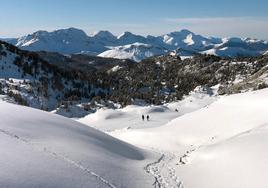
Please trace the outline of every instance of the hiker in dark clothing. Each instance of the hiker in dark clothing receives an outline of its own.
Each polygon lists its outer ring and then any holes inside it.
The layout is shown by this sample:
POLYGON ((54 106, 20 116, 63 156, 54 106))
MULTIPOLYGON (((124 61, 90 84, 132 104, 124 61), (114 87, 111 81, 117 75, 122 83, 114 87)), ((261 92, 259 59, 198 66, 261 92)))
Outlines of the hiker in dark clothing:
POLYGON ((144 117, 145 118, 143 114, 142 116, 142 120, 144 121, 144 117))
POLYGON ((149 117, 150 118, 148 114, 147 116, 147 121, 149 121, 149 117))

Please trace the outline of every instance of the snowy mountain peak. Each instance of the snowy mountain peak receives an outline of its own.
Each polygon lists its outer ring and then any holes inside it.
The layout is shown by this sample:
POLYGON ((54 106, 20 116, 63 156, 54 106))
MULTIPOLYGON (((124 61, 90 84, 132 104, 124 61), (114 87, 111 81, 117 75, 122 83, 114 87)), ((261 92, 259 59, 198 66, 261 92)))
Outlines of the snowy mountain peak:
POLYGON ((31 36, 31 35, 36 37, 41 36, 47 35, 49 32, 42 30, 40 30, 35 32, 32 34, 27 35, 30 36, 31 36))
POLYGON ((83 51, 90 51, 92 50, 90 45, 89 44, 89 38, 86 33, 82 30, 74 28, 67 28, 69 29, 64 29, 56 30, 51 32, 43 31, 38 31, 34 33, 17 39, 17 43, 15 45, 26 50, 37 51, 44 51, 57 52, 65 54, 76 53, 83 51))
POLYGON ((100 31, 95 33, 94 32, 93 37, 99 38, 106 39, 116 38, 111 32, 107 31, 100 31))
MULTIPOLYGON (((69 28, 67 29, 62 29, 51 32, 43 31, 38 31, 32 34, 24 36, 20 38, 7 40, 6 41, 25 50, 36 51, 43 51, 58 52, 64 54, 80 53, 93 55, 110 54, 105 52, 111 49, 129 49, 129 45, 137 43, 149 45, 151 49, 158 49, 156 54, 150 50, 149 51, 140 49, 146 47, 143 45, 134 45, 135 50, 136 48, 135 56, 144 57, 159 55, 159 50, 163 50, 160 54, 164 54, 179 49, 184 52, 186 51, 189 56, 200 53, 202 54, 206 53, 226 57, 261 55, 268 50, 268 45, 267 41, 247 38, 243 39, 235 37, 229 38, 203 37, 205 36, 196 34, 186 29, 183 29, 179 31, 175 31, 161 36, 153 36, 149 35, 146 37, 139 35, 137 35, 127 31, 116 37, 110 31, 100 31, 91 36, 89 36, 82 30, 74 28, 69 28), (139 53, 147 53, 147 55, 143 54, 136 54, 139 53)), ((132 59, 136 59, 133 53, 127 55, 132 59)), ((119 57, 121 53, 117 53, 116 57, 119 57)), ((120 59, 127 56, 123 55, 120 59)))
POLYGON ((183 29, 179 32, 189 34, 193 34, 193 32, 189 30, 185 29, 183 29))
POLYGON ((57 35, 61 36, 64 35, 73 37, 78 38, 86 38, 88 37, 86 33, 83 30, 74 28, 70 28, 66 29, 63 29, 57 30, 53 32, 50 33, 53 35, 57 35))
POLYGON ((194 33, 186 29, 182 29, 182 30, 169 33, 172 35, 184 35, 185 36, 190 34, 194 34, 194 33))
POLYGON ((138 36, 130 32, 127 31, 123 33, 117 37, 118 39, 130 37, 133 37, 138 36))
POLYGON ((137 43, 147 43, 147 38, 144 37, 139 35, 136 35, 130 32, 124 32, 124 33, 118 36, 117 39, 117 45, 119 46, 131 44, 139 42, 137 43))
POLYGON ((87 35, 83 30, 75 28, 66 28, 68 29, 63 29, 55 30, 51 32, 45 31, 43 30, 37 31, 31 34, 27 35, 29 37, 40 37, 57 36, 59 37, 68 36, 66 35, 70 36, 83 37, 87 37, 87 35))
POLYGON ((178 48, 184 48, 187 50, 188 50, 192 48, 200 50, 205 48, 207 46, 212 44, 213 42, 211 40, 200 35, 197 35, 192 32, 188 30, 184 29, 184 30, 172 32, 163 36, 163 42, 171 46, 171 49, 173 46, 173 50, 177 49, 178 48))
POLYGON ((86 35, 86 34, 82 29, 78 29, 73 27, 69 27, 71 28, 63 29, 55 30, 54 33, 60 34, 61 33, 76 34, 81 34, 86 35))

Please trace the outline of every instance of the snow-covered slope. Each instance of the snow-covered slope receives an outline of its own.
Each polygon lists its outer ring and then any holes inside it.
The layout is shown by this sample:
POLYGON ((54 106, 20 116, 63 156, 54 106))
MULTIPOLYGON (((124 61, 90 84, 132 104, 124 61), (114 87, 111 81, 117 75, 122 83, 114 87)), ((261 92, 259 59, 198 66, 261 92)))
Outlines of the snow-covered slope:
POLYGON ((213 47, 208 50, 202 52, 200 53, 215 55, 222 57, 234 57, 243 56, 250 57, 255 56, 262 55, 265 50, 266 48, 267 50, 267 41, 265 41, 253 39, 245 38, 247 39, 235 38, 223 38, 221 42, 222 43, 215 44, 213 47))
POLYGON ((248 188, 254 187, 263 188, 267 187, 267 176, 268 166, 267 149, 268 127, 267 124, 261 128, 243 133, 223 142, 202 148, 187 159, 186 165, 179 168, 177 172, 183 180, 185 187, 201 187, 212 188, 216 187, 221 188, 235 188, 239 187, 248 188), (206 182, 210 180, 209 184, 206 182))
POLYGON ((191 112, 195 111, 208 105, 212 103, 217 99, 216 92, 217 88, 213 88, 213 90, 206 90, 202 87, 198 87, 188 95, 184 97, 182 101, 177 101, 163 105, 158 106, 154 105, 149 106, 135 105, 130 105, 124 108, 120 109, 99 109, 96 113, 90 114, 82 118, 78 119, 78 121, 85 124, 89 126, 93 126, 98 129, 109 132, 116 130, 127 129, 137 129, 157 127, 161 126, 169 122, 170 120, 191 112), (152 121, 144 122, 141 118, 142 114, 145 115, 150 115, 152 121))
POLYGON ((136 35, 130 32, 125 32, 123 33, 117 37, 117 41, 118 39, 117 44, 120 45, 125 45, 135 43, 147 43, 147 39, 145 37, 138 35, 136 35))
POLYGON ((19 38, 15 40, 16 39, 6 39, 5 41, 9 42, 21 48, 26 50, 37 51, 43 51, 56 52, 64 54, 70 54, 81 53, 91 55, 95 55, 108 49, 105 47, 108 45, 114 45, 115 41, 117 40, 115 36, 111 33, 107 31, 100 31, 92 36, 88 36, 85 32, 79 29, 73 28, 64 29, 56 30, 51 32, 43 31, 38 31, 32 34, 27 35, 19 38))
MULTIPOLYGON (((1 66, 0 75, 0 94, 4 94, 14 99, 19 104, 45 110, 52 110, 56 108, 58 103, 57 100, 61 98, 66 91, 70 91, 70 89, 75 88, 71 82, 68 83, 66 75, 67 71, 63 74, 60 75, 60 69, 56 66, 52 65, 45 61, 37 54, 30 52, 20 50, 17 48, 1 41, 0 42, 0 68, 1 66)), ((74 80, 73 73, 76 73, 72 68, 72 74, 69 78, 74 80)), ((67 66, 64 65, 65 69, 63 70, 67 70, 67 66)))
MULTIPOLYGON (((15 39, 6 39, 4 40, 23 49, 34 51, 41 51, 41 50, 61 53, 66 54, 81 53, 91 55, 99 55, 111 57, 115 56, 120 59, 125 58, 135 59, 136 54, 123 51, 118 52, 118 49, 127 46, 135 44, 143 44, 151 46, 151 48, 160 48, 156 51, 161 51, 161 53, 167 53, 167 52, 180 49, 181 50, 191 52, 191 55, 198 53, 204 53, 213 54, 226 57, 242 56, 255 56, 263 53, 268 50, 268 42, 249 38, 244 39, 238 38, 227 38, 205 37, 194 33, 188 30, 184 30, 173 32, 160 36, 153 36, 149 35, 146 37, 134 34, 130 32, 125 32, 117 37, 108 31, 100 31, 91 36, 88 36, 81 30, 73 28, 62 29, 51 32, 43 31, 38 31, 32 34, 15 39), (107 47, 112 47, 117 50, 112 51, 107 47)), ((143 59, 156 54, 151 51, 145 55, 141 52, 139 59, 143 59)))
MULTIPOLYGON (((134 63, 130 60, 119 60, 110 58, 92 57, 84 55, 75 55, 67 56, 55 53, 42 52, 38 53, 23 51, 14 46, 0 41, 0 94, 7 95, 19 104, 50 111, 55 110, 60 114, 69 117, 75 117, 80 118, 94 112, 100 107, 106 106, 110 108, 135 104, 135 100, 141 100, 148 104, 154 104, 158 105, 180 99, 185 95, 187 95, 199 85, 203 85, 221 84, 218 94, 228 94, 248 91, 267 87, 267 65, 268 61, 267 56, 255 58, 244 58, 229 60, 211 56, 200 55, 186 60, 182 60, 175 55, 164 55, 153 57, 148 61, 144 61, 139 63, 134 63)), ((125 54, 125 58, 130 58, 134 54, 135 60, 138 61, 144 56, 162 52, 158 49, 145 44, 136 43, 121 49, 125 54)), ((177 54, 188 56, 190 52, 186 51, 176 50, 177 54)))
POLYGON ((81 30, 79 30, 74 28, 71 28, 67 29, 57 30, 52 32, 42 31, 38 31, 32 34, 19 38, 16 44, 16 46, 21 48, 23 49, 35 51, 44 51, 57 52, 67 54, 75 53, 83 51, 85 51, 94 52, 93 48, 90 44, 89 38, 86 34, 86 33, 81 30))
POLYGON ((108 187, 112 188, 117 187, 151 187, 153 182, 151 177, 143 170, 144 166, 152 160, 152 155, 140 149, 111 137, 92 128, 88 127, 66 118, 37 110, 4 102, 0 102, 0 149, 1 153, 0 158, 1 169, 0 174, 0 187, 19 187, 23 188, 36 187, 68 187, 72 188, 77 187, 108 187))
POLYGON ((268 111, 268 89, 261 90, 227 96, 222 96, 217 99, 211 95, 204 95, 197 90, 183 100, 179 103, 175 103, 164 106, 139 107, 131 106, 121 110, 108 111, 104 110, 80 120, 83 123, 93 124, 96 128, 107 131, 112 135, 123 140, 140 147, 149 148, 156 152, 162 153, 162 157, 156 162, 148 166, 148 170, 158 181, 159 185, 163 187, 178 186, 182 186, 194 188, 238 188, 242 187, 249 188, 254 187, 263 188, 267 186, 266 182, 268 169, 268 165, 267 157, 268 117, 266 112, 268 111), (150 115, 150 121, 141 121, 141 114, 150 115), (108 122, 112 122, 112 127, 108 122), (176 113, 174 109, 178 109, 176 113))
POLYGON ((182 30, 178 32, 173 32, 163 36, 163 41, 167 44, 176 49, 176 48, 191 49, 200 50, 205 48, 206 46, 213 45, 215 40, 211 40, 200 35, 197 35, 192 32, 188 30, 182 30))
POLYGON ((201 52, 202 54, 206 54, 218 56, 223 57, 235 57, 239 56, 244 57, 248 57, 261 55, 261 52, 248 50, 244 48, 240 47, 225 47, 221 48, 215 48, 201 52))
MULTIPOLYGON (((224 96, 210 105, 197 111, 183 115, 171 121, 165 125, 155 128, 141 129, 135 130, 131 129, 111 132, 111 134, 121 139, 129 142, 133 144, 145 147, 156 148, 162 152, 164 156, 164 160, 160 163, 167 166, 182 180, 185 187, 198 188, 223 188, 258 187, 263 188, 267 186, 267 181, 268 163, 267 158, 268 154, 267 150, 268 124, 268 117, 266 113, 268 110, 268 89, 228 96, 224 96)), ((172 183, 172 176, 167 173, 157 174, 172 183)), ((162 168, 163 171, 167 169, 162 168)))
POLYGON ((147 130, 151 135, 158 133, 162 135, 162 136, 167 135, 167 138, 170 148, 173 144, 173 149, 178 144, 189 145, 194 144, 198 145, 200 143, 208 141, 213 137, 216 137, 221 140, 228 138, 248 130, 252 129, 268 122, 268 118, 265 113, 259 113, 267 110, 266 102, 268 102, 265 98, 268 94, 268 89, 258 91, 233 95, 227 97, 223 97, 211 105, 207 108, 202 109, 196 112, 185 115, 174 120, 168 124, 164 126, 157 128, 153 130, 147 130), (175 132, 177 134, 171 134, 175 132), (177 135, 181 135, 181 137, 177 135))
POLYGON ((157 55, 161 55, 168 51, 161 47, 158 47, 142 43, 134 43, 132 44, 123 46, 111 47, 111 49, 100 54, 97 56, 109 58, 126 59, 131 59, 137 62, 138 62, 146 58, 157 55))
POLYGON ((116 39, 117 39, 116 36, 114 36, 111 32, 107 31, 100 31, 96 33, 93 33, 95 34, 91 37, 94 37, 96 40, 105 42, 106 44, 110 43, 111 44, 115 43, 116 39))

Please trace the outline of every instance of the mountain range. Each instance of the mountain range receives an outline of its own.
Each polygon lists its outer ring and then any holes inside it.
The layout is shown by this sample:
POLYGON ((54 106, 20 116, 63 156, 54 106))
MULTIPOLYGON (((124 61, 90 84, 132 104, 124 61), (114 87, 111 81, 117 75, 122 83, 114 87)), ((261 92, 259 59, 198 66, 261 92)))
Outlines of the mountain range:
MULTIPOLYGON (((175 33, 167 37, 161 46, 161 36, 153 43, 152 37, 148 37, 152 42, 147 45, 138 35, 134 38, 139 42, 123 45, 130 37, 105 37, 107 33, 98 34, 99 39, 111 44, 113 40, 118 42, 118 46, 112 46, 100 54, 105 56, 115 50, 125 52, 123 59, 132 53, 138 58, 143 58, 140 52, 145 52, 149 56, 162 50, 169 54, 150 57, 136 64, 131 60, 107 58, 85 55, 88 51, 67 55, 56 52, 33 52, 21 49, 0 39, 0 162, 1 166, 0 177, 0 187, 18 187, 22 188, 37 187, 59 187, 70 188, 93 187, 118 187, 141 188, 161 187, 165 188, 176 187, 181 188, 185 185, 194 188, 266 187, 267 163, 268 123, 268 99, 268 70, 268 54, 256 57, 223 58, 212 55, 199 54, 183 59, 175 54, 189 56, 200 51, 216 53, 216 49, 211 48, 201 51, 202 44, 217 46, 217 38, 198 43, 193 34, 186 37, 184 48, 177 49, 180 39, 174 40, 175 33), (174 53, 169 53, 169 45, 175 48, 174 53), (148 119, 142 120, 142 114, 146 115, 148 119), (30 107, 24 107, 9 103, 24 105, 30 107), (136 46, 143 50, 135 51, 136 46), (133 50, 126 53, 126 48, 133 50), (211 177, 216 177, 212 183, 211 177), (32 108, 48 111, 44 112, 32 108), (72 118, 68 119, 60 116, 72 118)), ((247 39, 232 39, 233 43, 229 41, 221 48, 238 49, 237 45, 243 41, 248 44, 248 49, 241 47, 242 51, 260 51, 262 47, 258 41, 247 39)), ((89 45, 78 37, 72 40, 66 42, 76 44, 78 39, 85 46, 89 45)), ((66 48, 62 45, 62 50, 72 50, 66 48)), ((101 50, 102 43, 98 43, 101 50)))
POLYGON ((268 41, 246 38, 228 38, 206 37, 196 34, 188 30, 183 30, 159 36, 142 36, 134 34, 130 32, 125 32, 118 36, 113 35, 110 31, 100 31, 90 36, 88 35, 82 30, 74 28, 69 28, 67 29, 62 29, 50 32, 46 31, 39 31, 17 38, 13 38, 5 39, 5 41, 22 49, 32 51, 40 51, 57 52, 63 54, 84 54, 105 57, 123 59, 131 59, 138 62, 146 58, 157 55, 161 55, 173 52, 181 56, 191 56, 198 53, 214 55, 224 57, 236 57, 240 56, 247 57, 262 55, 268 51, 268 41))
MULTIPOLYGON (((136 63, 131 60, 124 60, 109 58, 105 58, 80 54, 65 55, 55 52, 31 52, 26 50, 22 50, 8 43, 0 41, 0 95, 8 96, 8 100, 14 100, 16 103, 36 108, 55 112, 67 117, 82 117, 95 111, 102 106, 113 108, 121 107, 133 104, 152 104, 159 105, 182 99, 186 95, 198 86, 211 87, 217 85, 219 86, 218 93, 219 95, 236 93, 268 87, 266 80, 268 59, 268 55, 246 58, 223 58, 215 56, 201 54, 188 58, 183 59, 177 56, 170 54, 151 57, 136 63)), ((143 47, 148 49, 149 45, 143 47)), ((185 49, 182 53, 187 53, 185 49)), ((141 45, 139 42, 135 45, 141 45)))

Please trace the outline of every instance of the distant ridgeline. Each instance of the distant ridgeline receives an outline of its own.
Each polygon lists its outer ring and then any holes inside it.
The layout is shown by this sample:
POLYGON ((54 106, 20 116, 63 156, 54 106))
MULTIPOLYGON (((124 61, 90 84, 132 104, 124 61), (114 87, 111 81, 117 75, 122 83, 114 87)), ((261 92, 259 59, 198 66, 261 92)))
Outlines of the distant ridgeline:
POLYGON ((14 46, 5 42, 0 42, 0 94, 7 96, 6 100, 13 100, 18 103, 36 108, 50 111, 55 110, 67 116, 80 116, 89 113, 102 106, 107 106, 113 108, 120 106, 125 106, 133 103, 137 100, 142 101, 146 104, 155 104, 157 105, 180 99, 185 95, 192 91, 198 86, 202 86, 208 90, 212 86, 219 85, 218 95, 228 94, 251 90, 261 89, 267 87, 266 78, 268 74, 268 55, 263 55, 258 57, 244 58, 222 58, 210 55, 196 55, 191 58, 182 60, 178 55, 162 55, 149 58, 137 63, 131 60, 124 60, 91 56, 79 54, 66 56, 53 52, 32 52, 21 50, 14 46), (79 115, 67 113, 75 108, 80 111, 79 115))
POLYGON ((89 36, 82 30, 74 28, 70 28, 66 29, 61 29, 51 32, 43 31, 39 31, 17 38, 4 40, 24 50, 57 52, 63 54, 83 54, 122 59, 131 59, 138 62, 149 57, 159 55, 164 55, 173 52, 181 56, 192 56, 198 53, 203 54, 216 55, 222 57, 250 57, 262 55, 268 50, 268 41, 246 38, 244 39, 235 37, 227 38, 205 37, 194 33, 188 30, 183 30, 169 33, 159 36, 153 36, 149 35, 146 37, 134 34, 129 32, 125 32, 119 36, 115 36, 108 31, 101 31, 91 36, 89 36))

